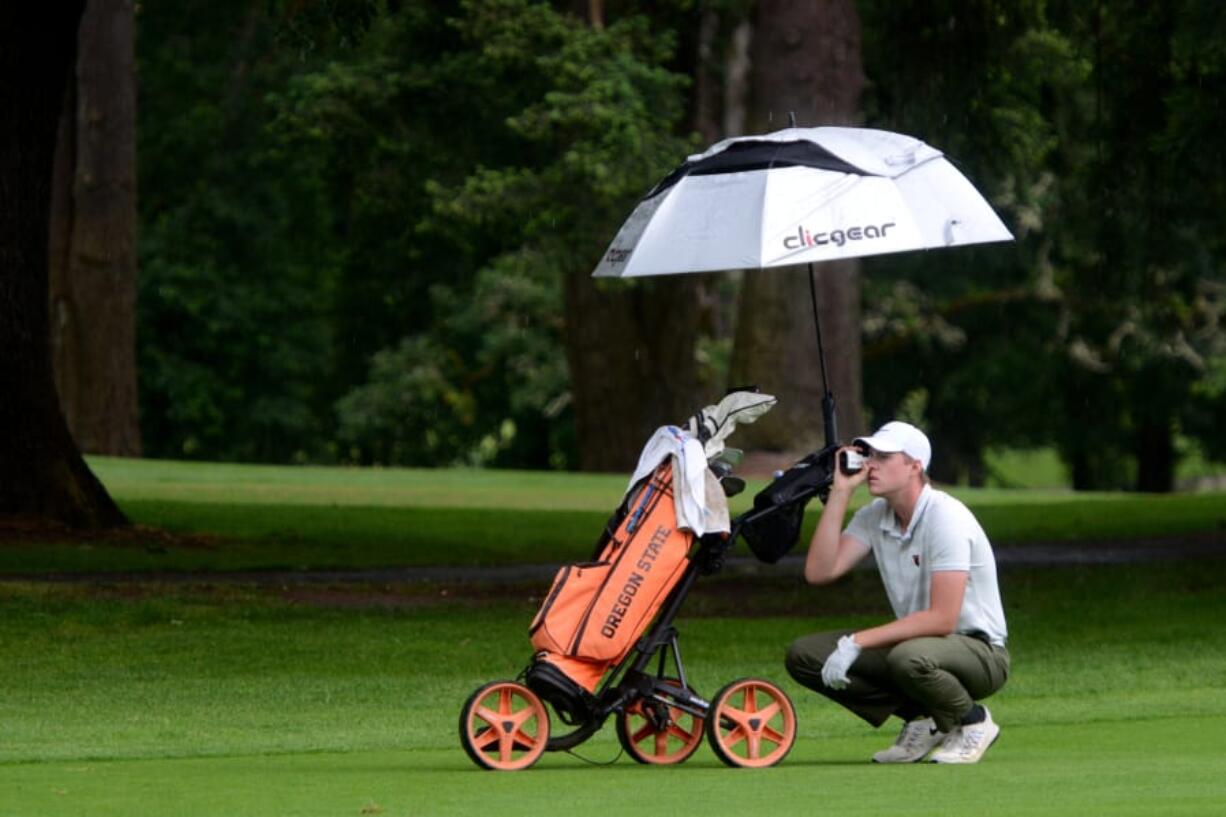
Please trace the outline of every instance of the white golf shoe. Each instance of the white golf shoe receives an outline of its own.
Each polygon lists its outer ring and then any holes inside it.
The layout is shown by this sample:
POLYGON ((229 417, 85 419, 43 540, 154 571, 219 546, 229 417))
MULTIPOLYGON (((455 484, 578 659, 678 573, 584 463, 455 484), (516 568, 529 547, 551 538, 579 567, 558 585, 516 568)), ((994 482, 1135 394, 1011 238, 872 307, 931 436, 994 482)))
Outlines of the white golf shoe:
POLYGON ((935 763, 969 764, 978 762, 999 736, 1000 728, 993 720, 989 711, 984 707, 985 719, 979 723, 963 725, 950 732, 937 750, 933 752, 929 760, 935 763))
POLYGON ((946 738, 946 734, 939 731, 931 718, 912 720, 904 724, 894 744, 890 747, 874 754, 872 760, 877 763, 913 763, 922 760, 929 752, 946 738))

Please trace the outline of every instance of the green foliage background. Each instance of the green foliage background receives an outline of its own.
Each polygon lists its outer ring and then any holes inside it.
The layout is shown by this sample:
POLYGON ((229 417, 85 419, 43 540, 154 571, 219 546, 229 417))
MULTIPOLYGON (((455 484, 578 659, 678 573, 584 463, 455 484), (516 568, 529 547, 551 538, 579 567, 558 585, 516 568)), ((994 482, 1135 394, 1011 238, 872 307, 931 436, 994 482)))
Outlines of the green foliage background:
MULTIPOLYGON (((567 468, 576 463, 562 278, 589 270, 637 198, 700 142, 692 133, 698 81, 724 83, 724 53, 734 28, 758 13, 749 2, 624 3, 608 9, 605 27, 589 26, 566 3, 496 0, 275 4, 191 1, 139 10, 141 228, 140 359, 144 442, 150 456, 230 460, 567 468), (702 60, 695 31, 714 30, 702 60)), ((981 484, 990 478, 992 449, 1056 445, 1076 487, 1166 489, 1191 440, 1211 459, 1226 459, 1216 420, 1226 408, 1222 193, 1223 11, 1209 0, 1183 0, 1158 7, 1126 1, 1092 7, 1056 0, 860 0, 866 124, 914 134, 945 150, 992 201, 1019 239, 1013 245, 888 257, 864 262, 865 398, 873 422, 900 415, 925 423, 942 455, 933 465, 941 480, 981 484)), ((697 345, 718 391, 731 328, 710 326, 697 345)))

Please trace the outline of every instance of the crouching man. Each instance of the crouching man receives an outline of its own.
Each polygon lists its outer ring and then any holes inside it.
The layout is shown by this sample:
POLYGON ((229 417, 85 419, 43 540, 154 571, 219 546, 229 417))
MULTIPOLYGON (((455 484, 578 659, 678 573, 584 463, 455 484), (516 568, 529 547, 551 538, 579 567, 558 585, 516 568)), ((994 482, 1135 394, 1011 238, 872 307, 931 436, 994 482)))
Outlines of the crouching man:
POLYGON ((1008 677, 1010 659, 1005 645, 1007 634, 991 544, 973 515, 959 500, 930 486, 926 472, 932 452, 925 434, 908 423, 889 422, 870 437, 855 440, 855 446, 866 453, 861 471, 848 475, 837 469, 830 494, 807 554, 803 575, 810 584, 826 584, 842 576, 871 550, 897 620, 865 630, 815 633, 798 639, 789 647, 786 669, 800 683, 832 699, 878 728, 894 714, 904 722, 895 744, 873 756, 878 763, 911 763, 927 758, 938 763, 977 763, 1001 732, 981 701, 1001 688, 1008 677), (854 490, 865 482, 875 499, 856 513, 845 531, 840 528, 854 490))

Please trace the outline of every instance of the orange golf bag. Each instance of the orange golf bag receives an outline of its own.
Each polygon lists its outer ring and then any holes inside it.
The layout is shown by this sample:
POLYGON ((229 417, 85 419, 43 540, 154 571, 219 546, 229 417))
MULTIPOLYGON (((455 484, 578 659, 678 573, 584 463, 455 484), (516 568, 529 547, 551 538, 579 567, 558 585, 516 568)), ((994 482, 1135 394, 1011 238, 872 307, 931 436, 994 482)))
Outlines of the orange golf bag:
MULTIPOLYGON (((612 534, 603 538, 595 561, 562 566, 529 630, 537 661, 554 668, 589 694, 594 692, 607 669, 621 661, 635 644, 681 576, 689 561, 693 535, 677 527, 670 462, 660 465, 631 496, 625 515, 612 534)), ((528 684, 565 714, 581 714, 582 708, 575 712, 575 698, 582 700, 582 694, 547 670, 537 667, 535 675, 530 671, 528 684)))

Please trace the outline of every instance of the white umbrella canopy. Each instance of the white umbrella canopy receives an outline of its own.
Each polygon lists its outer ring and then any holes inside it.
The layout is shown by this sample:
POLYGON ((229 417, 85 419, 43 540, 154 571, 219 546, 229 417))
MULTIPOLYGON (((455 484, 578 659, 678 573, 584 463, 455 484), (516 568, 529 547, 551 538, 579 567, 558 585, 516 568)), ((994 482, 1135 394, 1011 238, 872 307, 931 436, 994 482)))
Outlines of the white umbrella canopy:
POLYGON ((690 158, 649 192, 622 226, 593 274, 604 277, 633 277, 734 269, 777 267, 905 251, 1011 240, 1013 236, 973 185, 938 150, 910 136, 862 127, 787 128, 770 134, 727 139, 690 158))

